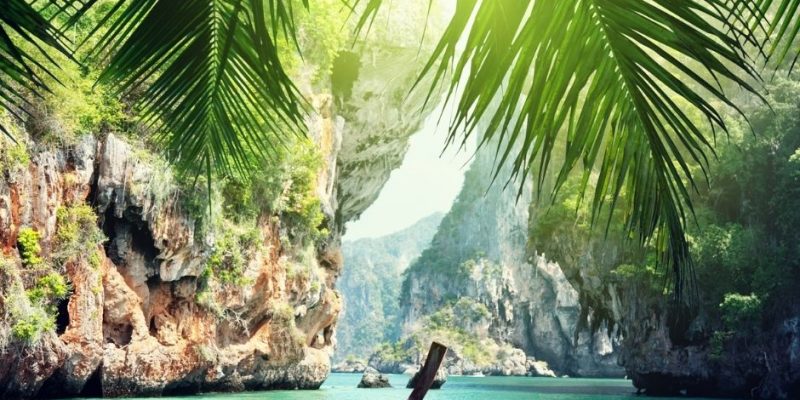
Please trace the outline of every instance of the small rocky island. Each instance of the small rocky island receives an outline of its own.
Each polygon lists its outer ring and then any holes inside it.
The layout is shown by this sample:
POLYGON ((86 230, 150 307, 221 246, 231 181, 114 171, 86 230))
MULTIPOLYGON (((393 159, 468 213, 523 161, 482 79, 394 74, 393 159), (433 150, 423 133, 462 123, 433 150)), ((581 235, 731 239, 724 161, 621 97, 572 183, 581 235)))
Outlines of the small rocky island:
POLYGON ((375 369, 370 367, 367 367, 364 372, 362 377, 357 387, 360 388, 366 388, 370 389, 381 388, 388 388, 392 387, 389 381, 388 377, 382 374, 375 369))
MULTIPOLYGON (((430 387, 430 389, 441 389, 447 380, 447 371, 443 368, 439 368, 436 372, 436 374, 430 387)), ((421 367, 409 380, 406 386, 409 389, 417 387, 421 374, 421 367)))

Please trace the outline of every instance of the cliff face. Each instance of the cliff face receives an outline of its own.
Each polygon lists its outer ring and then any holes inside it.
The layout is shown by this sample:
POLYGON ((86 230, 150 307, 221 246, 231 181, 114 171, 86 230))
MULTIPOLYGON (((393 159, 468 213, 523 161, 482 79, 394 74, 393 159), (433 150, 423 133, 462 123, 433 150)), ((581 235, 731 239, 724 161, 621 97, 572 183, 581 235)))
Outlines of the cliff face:
POLYGON ((618 336, 604 325, 594 332, 579 324, 582 309, 579 300, 579 293, 567 279, 560 266, 542 256, 528 257, 527 252, 531 196, 530 186, 526 186, 517 200, 517 185, 512 183, 505 190, 501 182, 490 186, 493 161, 491 150, 479 154, 467 173, 464 186, 450 212, 445 216, 431 245, 406 274, 402 295, 404 329, 407 334, 417 330, 422 320, 447 304, 461 298, 467 298, 485 306, 491 315, 488 331, 491 338, 523 350, 528 355, 547 362, 557 373, 584 376, 621 376, 623 372, 617 364, 618 336))
MULTIPOLYGON (((85 395, 124 396, 282 388, 317 388, 328 374, 342 298, 334 287, 342 266, 340 240, 345 223, 359 215, 377 196, 392 170, 402 162, 410 138, 430 111, 423 104, 424 90, 408 96, 438 28, 413 21, 445 20, 427 1, 412 1, 392 8, 393 17, 355 47, 341 25, 313 26, 326 4, 301 17, 300 41, 308 57, 293 73, 313 109, 307 120, 309 137, 322 160, 304 180, 312 181, 311 210, 273 212, 273 204, 287 201, 278 194, 250 208, 245 223, 227 215, 228 208, 245 207, 247 196, 235 184, 230 194, 225 182, 215 185, 213 212, 206 210, 204 182, 191 186, 172 177, 170 167, 126 132, 115 135, 106 132, 127 129, 116 125, 80 139, 78 144, 65 144, 58 136, 46 143, 32 136, 74 134, 54 120, 54 132, 17 132, 23 146, 0 140, 0 362, 0 398, 85 395), (304 211, 319 217, 310 230, 298 236, 293 225, 304 211), (427 28, 425 47, 420 51, 420 39, 427 28)), ((293 176, 274 175, 278 192, 294 185, 293 176)), ((342 11, 337 1, 330 8, 342 11)), ((287 158, 304 156, 290 152, 287 158)))
MULTIPOLYGON (((343 138, 339 155, 336 195, 339 206, 336 219, 340 231, 346 222, 357 218, 376 200, 392 171, 399 167, 408 149, 410 136, 420 129, 424 120, 436 104, 425 105, 425 90, 409 91, 418 77, 418 73, 424 58, 419 55, 418 47, 406 47, 372 46, 356 53, 345 53, 334 68, 334 91, 341 115, 347 122, 343 128, 343 138)), ((424 88, 427 80, 419 84, 424 88)))
MULTIPOLYGON (((795 76, 770 83, 771 106, 750 103, 744 110, 752 130, 734 131, 729 140, 717 144, 718 157, 709 166, 709 186, 692 193, 696 223, 688 227, 693 263, 691 295, 676 308, 668 270, 659 260, 653 245, 639 246, 629 241, 621 209, 611 213, 608 232, 591 230, 589 203, 578 204, 580 185, 577 179, 570 178, 548 212, 537 212, 533 219, 531 245, 559 262, 565 275, 578 291, 582 310, 589 311, 581 319, 591 327, 609 321, 623 334, 618 358, 636 387, 644 393, 654 395, 683 395, 786 399, 800 397, 800 367, 798 329, 798 250, 798 190, 800 134, 796 100, 800 90, 795 76)), ((739 123, 741 115, 729 116, 732 125, 739 123)))
MULTIPOLYGON (((359 107, 371 105, 330 95, 315 95, 310 98, 315 111, 308 117, 309 135, 323 161, 313 177, 314 195, 325 217, 326 237, 295 241, 290 223, 282 214, 260 214, 247 228, 227 219, 217 203, 210 218, 223 218, 223 230, 212 230, 196 216, 208 213, 203 192, 177 183, 168 165, 146 150, 112 134, 97 139, 87 135, 75 146, 45 147, 30 141, 20 154, 31 160, 17 163, 7 142, 3 142, 0 187, 0 241, 2 245, 0 303, 0 385, 2 398, 83 395, 124 396, 288 388, 315 389, 327 378, 335 342, 334 331, 343 300, 334 288, 342 263, 339 239, 344 223, 366 207, 379 192, 382 183, 356 189, 371 172, 364 166, 342 170, 367 155, 363 150, 339 150, 370 147, 375 140, 401 143, 369 150, 370 157, 402 160, 406 140, 425 116, 397 96, 405 80, 392 90, 369 93, 382 110, 365 110, 402 119, 358 117, 359 107), (61 215, 72 215, 72 210, 81 210, 83 224, 74 241, 81 244, 66 256, 63 235, 72 228, 64 226, 61 215), (355 209, 347 194, 353 192, 365 197, 355 209), (97 239, 81 239, 86 230, 96 230, 97 239)), ((407 57, 407 49, 397 48, 368 56, 380 65, 395 65, 407 57)), ((355 78, 355 87, 381 87, 379 74, 364 73, 355 78)), ((384 182, 393 167, 390 162, 374 174, 384 182)), ((411 80, 416 63, 395 68, 411 80)))
POLYGON ((400 305, 398 300, 402 281, 402 274, 429 244, 444 214, 437 213, 423 219, 403 230, 380 238, 369 238, 343 242, 344 268, 337 286, 344 300, 344 305, 337 334, 337 358, 354 357, 366 359, 381 342, 397 340, 400 332, 400 305))
POLYGON ((3 347, 0 386, 7 397, 86 395, 158 395, 196 391, 318 387, 328 374, 332 332, 342 302, 331 286, 338 266, 327 258, 299 260, 293 248, 280 241, 280 224, 269 218, 259 220, 256 243, 246 251, 242 283, 232 284, 204 277, 204 268, 217 237, 201 234, 180 201, 182 197, 166 171, 111 134, 99 142, 87 135, 75 148, 34 152, 28 166, 0 185, 3 245, 6 261, 2 307, 13 332, 3 347), (43 330, 41 340, 33 346, 24 342, 17 331, 22 322, 8 316, 25 305, 24 296, 31 290, 42 267, 27 265, 16 258, 17 237, 22 227, 32 228, 41 234, 42 255, 56 272, 66 275, 72 291, 58 306, 56 331, 43 330), (92 204, 107 239, 103 245, 88 246, 59 265, 57 238, 68 228, 58 218, 60 211, 82 204, 92 204), (302 265, 308 274, 289 274, 302 265))

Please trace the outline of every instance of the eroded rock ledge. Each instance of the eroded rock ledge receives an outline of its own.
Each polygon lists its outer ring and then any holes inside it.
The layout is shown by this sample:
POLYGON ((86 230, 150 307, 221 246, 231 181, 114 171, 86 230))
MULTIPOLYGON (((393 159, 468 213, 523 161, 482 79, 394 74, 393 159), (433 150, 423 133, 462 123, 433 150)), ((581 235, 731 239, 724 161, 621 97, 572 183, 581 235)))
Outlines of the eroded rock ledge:
POLYGON ((213 234, 201 234, 180 201, 181 196, 166 167, 112 134, 100 141, 88 136, 71 149, 35 151, 28 165, 9 179, 0 180, 0 243, 8 265, 0 271, 0 311, 7 316, 11 305, 7 294, 31 287, 34 272, 15 257, 20 227, 32 227, 41 235, 42 255, 47 258, 57 251, 52 244, 57 233, 57 209, 70 204, 91 204, 108 241, 53 268, 68 278, 72 292, 59 307, 55 333, 46 331, 34 346, 6 334, 0 346, 0 398, 88 395, 119 396, 153 396, 211 391, 233 391, 280 388, 317 389, 328 375, 336 320, 341 307, 340 296, 332 287, 341 262, 334 242, 309 259, 281 238, 280 220, 266 216, 258 219, 258 244, 246 249, 242 284, 204 282, 203 269, 214 241, 213 234))

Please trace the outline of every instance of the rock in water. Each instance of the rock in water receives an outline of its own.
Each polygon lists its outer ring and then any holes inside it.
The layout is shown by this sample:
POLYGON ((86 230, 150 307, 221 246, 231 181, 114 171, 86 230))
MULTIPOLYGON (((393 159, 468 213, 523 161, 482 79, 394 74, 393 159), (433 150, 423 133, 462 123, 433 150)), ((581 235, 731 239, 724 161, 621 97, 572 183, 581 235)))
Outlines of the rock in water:
POLYGON ((389 382, 388 377, 380 373, 375 369, 369 366, 365 371, 359 384, 358 383, 358 388, 389 388, 392 386, 389 382))
POLYGON ((343 373, 363 373, 367 367, 364 362, 357 360, 346 360, 333 366, 332 367, 332 372, 343 373))
POLYGON ((529 376, 540 377, 556 377, 556 374, 550 369, 548 364, 544 361, 538 361, 534 359, 530 358, 527 360, 528 374, 529 376))
MULTIPOLYGON (((446 383, 447 379, 447 372, 445 368, 440 367, 437 371, 430 389, 439 389, 446 383)), ((405 388, 414 388, 420 376, 421 367, 413 376, 409 381, 405 388)))

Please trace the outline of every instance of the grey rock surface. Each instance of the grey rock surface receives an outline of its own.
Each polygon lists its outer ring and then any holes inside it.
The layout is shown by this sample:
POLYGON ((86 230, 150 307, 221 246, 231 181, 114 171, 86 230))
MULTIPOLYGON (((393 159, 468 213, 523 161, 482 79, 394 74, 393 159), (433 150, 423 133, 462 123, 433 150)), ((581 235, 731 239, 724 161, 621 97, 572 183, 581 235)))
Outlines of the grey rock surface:
POLYGON ((389 381, 388 377, 382 374, 375 369, 370 367, 367 367, 363 374, 361 379, 357 387, 360 388, 388 388, 392 387, 389 381))

